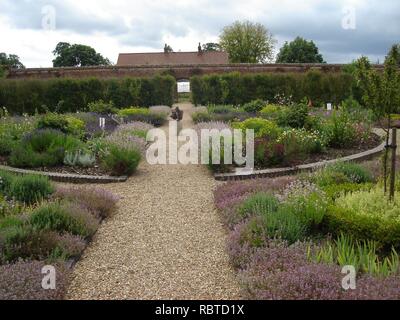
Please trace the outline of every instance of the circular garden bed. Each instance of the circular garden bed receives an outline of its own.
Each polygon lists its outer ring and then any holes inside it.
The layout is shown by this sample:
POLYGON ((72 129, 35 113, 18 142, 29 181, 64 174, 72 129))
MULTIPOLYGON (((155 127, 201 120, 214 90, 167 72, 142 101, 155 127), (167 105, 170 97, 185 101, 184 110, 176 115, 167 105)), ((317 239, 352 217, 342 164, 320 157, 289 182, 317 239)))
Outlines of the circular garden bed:
POLYGON ((83 180, 92 177, 94 181, 105 178, 111 181, 123 180, 125 179, 113 179, 109 177, 116 177, 125 178, 134 173, 145 152, 147 146, 145 139, 148 130, 161 125, 165 122, 168 115, 167 107, 156 107, 152 109, 140 108, 132 108, 117 110, 112 104, 99 101, 88 105, 90 112, 86 113, 66 114, 49 113, 38 116, 11 117, 7 115, 0 118, 0 166, 15 168, 38 172, 60 181, 82 177, 83 180))

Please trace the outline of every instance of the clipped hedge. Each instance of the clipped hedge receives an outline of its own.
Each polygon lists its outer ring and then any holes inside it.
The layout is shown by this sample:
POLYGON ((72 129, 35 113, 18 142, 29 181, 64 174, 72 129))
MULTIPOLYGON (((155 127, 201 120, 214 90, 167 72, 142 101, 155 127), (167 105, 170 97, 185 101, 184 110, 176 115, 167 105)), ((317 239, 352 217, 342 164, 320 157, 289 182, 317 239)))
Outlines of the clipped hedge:
POLYGON ((303 74, 298 73, 276 74, 278 73, 264 74, 249 74, 231 73, 220 75, 195 76, 191 78, 192 98, 193 103, 197 105, 216 104, 227 104, 242 105, 258 99, 274 103, 276 94, 283 94, 287 97, 292 96, 293 102, 300 102, 304 97, 308 97, 316 104, 331 102, 337 104, 352 95, 355 81, 352 75, 344 73, 323 73, 319 71, 310 71, 303 74))
POLYGON ((112 101, 117 108, 122 108, 134 105, 139 105, 145 107, 153 105, 166 105, 171 106, 174 102, 174 95, 176 84, 175 78, 168 76, 156 76, 151 78, 98 79, 94 78, 76 79, 27 80, 0 80, 0 107, 6 107, 11 114, 16 115, 25 113, 29 114, 33 114, 37 111, 42 112, 48 111, 65 113, 69 112, 86 111, 88 104, 97 100, 112 101))
POLYGON ((383 219, 377 216, 360 215, 349 210, 330 205, 327 211, 322 224, 325 231, 335 236, 339 236, 341 234, 351 235, 354 239, 363 241, 374 240, 389 250, 392 246, 399 250, 400 246, 400 223, 398 220, 390 219, 383 219))

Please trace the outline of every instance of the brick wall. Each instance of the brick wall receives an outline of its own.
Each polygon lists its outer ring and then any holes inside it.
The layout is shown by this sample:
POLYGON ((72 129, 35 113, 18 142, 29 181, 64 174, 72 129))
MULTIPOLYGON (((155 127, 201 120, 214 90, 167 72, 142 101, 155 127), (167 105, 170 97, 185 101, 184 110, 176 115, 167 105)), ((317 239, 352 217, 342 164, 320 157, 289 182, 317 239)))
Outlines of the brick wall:
MULTIPOLYGON (((151 66, 119 67, 115 66, 107 67, 92 67, 70 68, 48 68, 15 70, 11 70, 7 78, 12 79, 39 79, 62 78, 77 78, 94 77, 98 78, 131 77, 144 77, 151 76, 162 73, 168 73, 172 75, 177 79, 187 79, 194 75, 200 75, 231 72, 250 73, 277 73, 300 72, 306 72, 310 70, 319 70, 323 72, 340 72, 343 65, 335 64, 229 64, 225 65, 189 65, 167 66, 151 66)), ((382 68, 380 65, 375 67, 382 68)))

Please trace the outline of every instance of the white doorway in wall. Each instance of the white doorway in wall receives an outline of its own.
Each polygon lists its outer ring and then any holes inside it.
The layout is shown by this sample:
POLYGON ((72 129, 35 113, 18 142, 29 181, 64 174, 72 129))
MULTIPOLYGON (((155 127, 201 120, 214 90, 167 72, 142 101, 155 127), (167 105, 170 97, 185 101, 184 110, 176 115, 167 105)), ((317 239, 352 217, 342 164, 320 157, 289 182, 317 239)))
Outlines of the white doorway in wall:
POLYGON ((190 93, 191 91, 190 82, 186 80, 182 81, 178 81, 177 83, 177 87, 178 93, 190 93))

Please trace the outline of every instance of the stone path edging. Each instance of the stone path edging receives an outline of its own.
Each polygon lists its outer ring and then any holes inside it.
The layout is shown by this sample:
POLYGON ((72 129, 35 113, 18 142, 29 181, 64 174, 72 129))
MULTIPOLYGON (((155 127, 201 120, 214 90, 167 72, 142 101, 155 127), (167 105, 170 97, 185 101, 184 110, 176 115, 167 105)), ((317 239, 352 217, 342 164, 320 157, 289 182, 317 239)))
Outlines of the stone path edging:
POLYGON ((309 164, 301 165, 293 167, 280 168, 276 168, 261 170, 255 170, 247 172, 242 172, 215 174, 214 178, 218 181, 243 180, 248 179, 285 176, 286 175, 292 175, 297 173, 307 171, 311 171, 320 168, 333 163, 340 162, 361 161, 370 159, 383 152, 385 148, 385 142, 373 149, 369 150, 356 154, 340 158, 313 163, 309 164))
POLYGON ((34 175, 46 176, 53 181, 69 183, 95 183, 100 184, 111 183, 126 182, 128 178, 127 176, 114 177, 110 176, 96 176, 86 175, 70 174, 66 174, 50 172, 45 172, 15 168, 7 166, 0 165, 0 170, 2 170, 13 173, 25 175, 27 174, 34 175))

